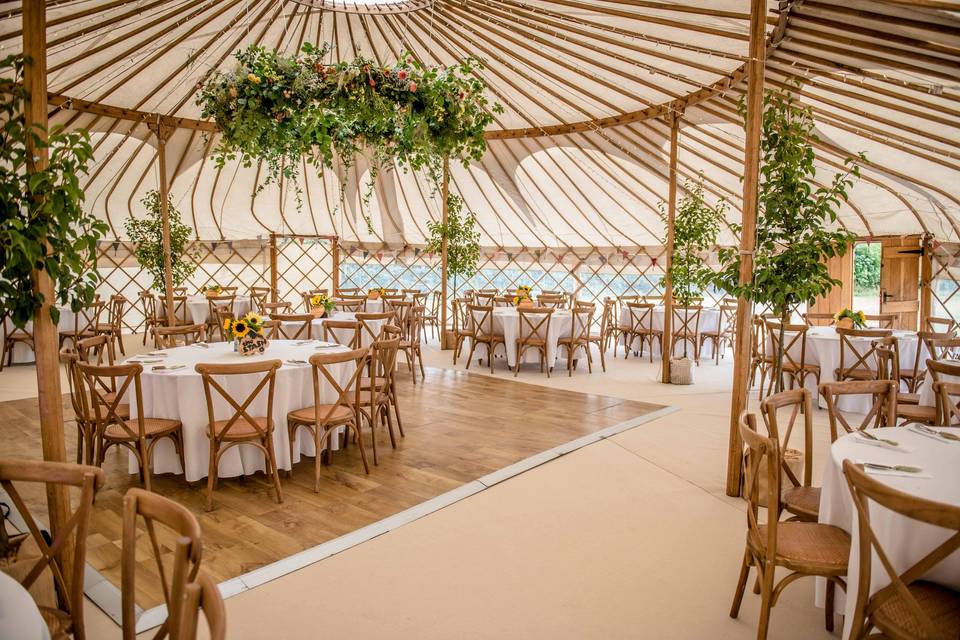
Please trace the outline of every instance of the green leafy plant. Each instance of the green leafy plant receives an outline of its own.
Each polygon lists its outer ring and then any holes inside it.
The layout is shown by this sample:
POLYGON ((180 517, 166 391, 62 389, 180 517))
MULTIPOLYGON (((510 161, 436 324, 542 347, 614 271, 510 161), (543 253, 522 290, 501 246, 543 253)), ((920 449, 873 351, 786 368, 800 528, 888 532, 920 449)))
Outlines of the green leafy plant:
POLYGON ((467 280, 476 273, 480 257, 480 235, 476 228, 476 217, 471 211, 463 212, 463 200, 451 192, 448 196, 448 220, 446 225, 439 221, 430 221, 427 226, 431 235, 425 249, 428 253, 441 254, 444 237, 447 241, 447 265, 448 277, 453 279, 453 294, 456 298, 460 278, 467 280))
POLYGON ((875 296, 879 294, 881 263, 881 243, 860 243, 855 246, 854 251, 854 296, 875 296))
MULTIPOLYGON (((723 200, 712 206, 706 202, 703 189, 703 175, 696 181, 686 181, 683 188, 683 194, 675 212, 674 229, 674 245, 669 272, 675 299, 681 305, 685 306, 690 304, 695 296, 711 283, 714 277, 714 271, 704 262, 703 254, 715 248, 727 206, 723 200)), ((665 225, 669 224, 665 203, 660 202, 660 216, 665 225)), ((666 283, 663 279, 660 286, 666 283)))
POLYGON ((441 183, 443 158, 448 157, 466 164, 481 157, 486 148, 484 130, 503 109, 498 103, 490 104, 484 94, 484 85, 476 76, 481 63, 469 58, 449 67, 424 66, 409 53, 387 67, 360 56, 349 62, 324 63, 329 46, 318 47, 307 43, 299 55, 287 56, 255 45, 236 53, 237 67, 229 73, 213 73, 201 86, 196 100, 204 117, 213 118, 222 132, 214 152, 218 166, 238 157, 245 166, 264 161, 268 170, 265 185, 284 177, 295 184, 303 160, 318 169, 332 168, 335 156, 346 168, 352 165, 357 154, 372 149, 373 157, 363 200, 368 203, 379 168, 396 166, 405 171, 425 169, 436 188, 441 183))
MULTIPOLYGON (((152 289, 159 291, 164 291, 164 261, 161 204, 160 193, 156 190, 150 190, 141 201, 148 214, 143 218, 128 217, 123 224, 130 241, 135 245, 134 254, 138 262, 153 278, 152 289)), ((182 222, 181 215, 168 196, 168 216, 170 232, 170 252, 172 283, 175 288, 187 281, 197 268, 196 254, 188 249, 192 228, 182 222)))
MULTIPOLYGON (((773 376, 781 386, 783 327, 789 321, 791 310, 797 305, 825 295, 841 282, 830 276, 827 265, 828 259, 845 254, 855 236, 842 228, 836 228, 839 209, 859 175, 859 167, 853 157, 845 160, 845 170, 835 174, 829 184, 814 189, 812 183, 816 175, 815 155, 812 143, 817 141, 812 109, 799 103, 788 89, 766 91, 763 104, 757 229, 753 280, 743 286, 739 282, 739 250, 727 247, 719 253, 722 267, 714 280, 718 287, 769 309, 781 319, 780 337, 773 376)), ((741 99, 738 110, 745 121, 745 101, 741 99)))
MULTIPOLYGON (((27 97, 22 83, 25 60, 22 56, 8 56, 0 61, 0 77, 11 79, 0 99, 0 200, 0 315, 9 315, 16 326, 23 327, 35 314, 44 300, 35 287, 34 272, 45 270, 52 280, 57 301, 76 310, 93 301, 100 276, 95 268, 97 240, 107 232, 107 225, 82 209, 84 194, 79 181, 93 155, 86 130, 65 131, 61 126, 50 127, 45 137, 39 127, 27 129, 22 108, 27 97), (36 149, 46 149, 49 161, 45 169, 37 171, 28 164, 28 141, 36 149)), ((59 311, 52 300, 49 314, 55 323, 59 318, 59 311)))

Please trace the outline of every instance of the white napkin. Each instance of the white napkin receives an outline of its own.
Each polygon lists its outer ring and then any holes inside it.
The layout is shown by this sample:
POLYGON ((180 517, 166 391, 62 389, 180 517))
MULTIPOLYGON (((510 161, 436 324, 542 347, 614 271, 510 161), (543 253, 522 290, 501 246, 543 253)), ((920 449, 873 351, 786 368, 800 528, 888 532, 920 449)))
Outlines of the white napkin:
POLYGON ((865 472, 871 475, 884 476, 893 476, 913 478, 918 478, 929 479, 933 477, 930 474, 922 472, 913 473, 895 470, 878 469, 869 467, 864 467, 865 472))
POLYGON ((854 439, 857 443, 880 447, 885 449, 903 452, 910 452, 910 450, 900 445, 894 445, 878 440, 872 440, 857 434, 854 439))
POLYGON ((161 365, 155 366, 151 368, 151 372, 164 373, 184 369, 187 365, 179 364, 175 364, 173 365, 161 365))
MULTIPOLYGON (((934 434, 928 433, 918 428, 911 426, 909 430, 920 435, 927 437, 941 443, 956 445, 960 445, 960 441, 954 440, 949 439, 938 436, 934 434)), ((956 434, 960 436, 960 433, 956 434)))

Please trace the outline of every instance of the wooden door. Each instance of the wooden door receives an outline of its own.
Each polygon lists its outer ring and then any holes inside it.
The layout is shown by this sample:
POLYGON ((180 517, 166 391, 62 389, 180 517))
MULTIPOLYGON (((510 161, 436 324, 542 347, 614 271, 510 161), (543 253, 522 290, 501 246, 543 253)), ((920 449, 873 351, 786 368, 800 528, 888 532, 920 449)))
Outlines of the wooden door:
MULTIPOLYGON (((818 314, 824 313, 835 314, 844 308, 852 307, 853 291, 853 259, 854 251, 852 245, 843 256, 831 258, 827 263, 828 270, 831 277, 841 281, 840 285, 833 287, 827 295, 816 299, 807 307, 807 312, 818 314)), ((814 322, 814 324, 829 325, 832 321, 825 320, 814 322)))
POLYGON ((896 314, 894 328, 916 330, 918 325, 920 260, 922 253, 920 236, 905 236, 882 239, 882 256, 880 280, 880 314, 896 314))

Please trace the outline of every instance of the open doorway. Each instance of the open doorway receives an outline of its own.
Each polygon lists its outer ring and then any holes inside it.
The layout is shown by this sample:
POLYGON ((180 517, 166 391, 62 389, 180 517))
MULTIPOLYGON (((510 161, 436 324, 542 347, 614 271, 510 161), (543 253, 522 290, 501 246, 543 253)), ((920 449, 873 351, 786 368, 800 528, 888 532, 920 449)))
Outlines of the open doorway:
POLYGON ((853 309, 863 311, 869 315, 880 314, 880 288, 882 253, 882 242, 856 242, 854 246, 853 271, 853 282, 854 286, 853 299, 853 309))

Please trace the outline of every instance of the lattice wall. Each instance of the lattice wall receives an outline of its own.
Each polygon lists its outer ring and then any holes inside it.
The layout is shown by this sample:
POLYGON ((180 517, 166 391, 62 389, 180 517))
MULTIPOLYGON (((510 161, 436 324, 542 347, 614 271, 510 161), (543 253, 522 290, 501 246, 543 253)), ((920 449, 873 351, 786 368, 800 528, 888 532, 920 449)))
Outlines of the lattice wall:
POLYGON ((333 238, 312 236, 279 236, 275 239, 277 255, 277 276, 276 280, 277 300, 285 300, 294 305, 295 311, 301 311, 301 293, 316 289, 327 289, 329 293, 333 293, 333 238))
POLYGON ((960 323, 960 244, 954 243, 934 243, 931 248, 932 262, 932 277, 930 286, 931 298, 931 315, 938 317, 949 317, 960 323))

